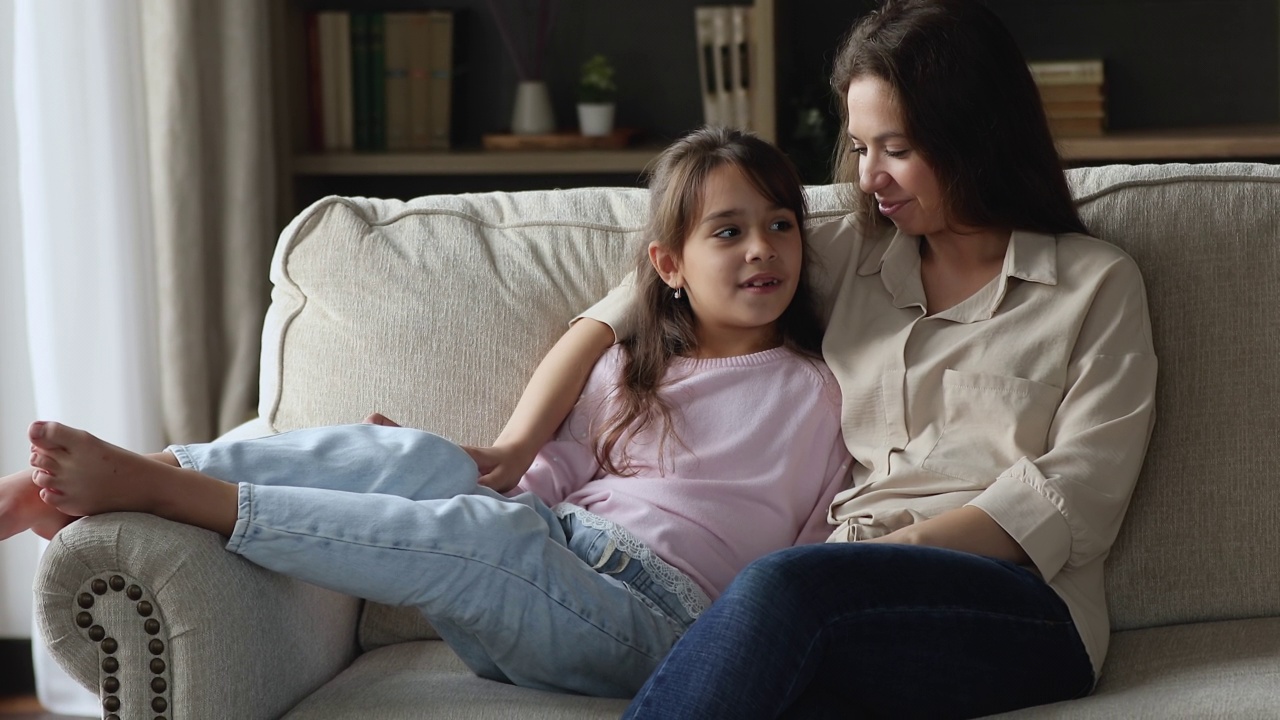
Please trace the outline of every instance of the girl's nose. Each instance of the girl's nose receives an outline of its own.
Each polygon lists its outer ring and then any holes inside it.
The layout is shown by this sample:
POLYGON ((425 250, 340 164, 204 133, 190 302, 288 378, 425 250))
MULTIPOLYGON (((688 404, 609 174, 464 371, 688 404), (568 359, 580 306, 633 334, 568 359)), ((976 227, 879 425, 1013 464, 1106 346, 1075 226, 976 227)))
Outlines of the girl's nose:
POLYGON ((771 260, 777 257, 777 252, 772 243, 768 241, 764 234, 758 232, 753 234, 751 242, 748 244, 747 257, 747 262, 755 262, 767 260, 771 260))

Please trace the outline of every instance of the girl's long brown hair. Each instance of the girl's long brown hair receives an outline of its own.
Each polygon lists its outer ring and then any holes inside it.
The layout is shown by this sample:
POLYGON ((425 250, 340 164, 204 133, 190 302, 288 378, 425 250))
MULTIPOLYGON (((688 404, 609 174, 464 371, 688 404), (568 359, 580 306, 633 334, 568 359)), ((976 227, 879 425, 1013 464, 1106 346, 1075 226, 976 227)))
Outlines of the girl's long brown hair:
MULTIPOLYGON (((707 178, 717 167, 735 165, 767 200, 794 213, 803 242, 807 205, 800 176, 788 157, 774 146, 749 133, 718 127, 703 127, 671 144, 655 161, 649 184, 650 209, 646 237, 677 257, 697 225, 707 178)), ((625 449, 626 444, 656 423, 662 428, 657 455, 661 465, 666 438, 673 432, 673 404, 660 393, 672 357, 692 355, 697 349, 696 321, 687 299, 677 299, 650 263, 646 245, 637 261, 636 325, 634 335, 623 341, 624 361, 616 393, 617 411, 607 418, 595 436, 596 457, 604 471, 617 475, 635 475, 625 449), (615 449, 623 447, 620 461, 615 461, 615 449)), ((809 250, 806 241, 803 251, 804 264, 793 299, 776 323, 780 344, 798 353, 815 357, 820 355, 822 329, 808 275, 809 250)))

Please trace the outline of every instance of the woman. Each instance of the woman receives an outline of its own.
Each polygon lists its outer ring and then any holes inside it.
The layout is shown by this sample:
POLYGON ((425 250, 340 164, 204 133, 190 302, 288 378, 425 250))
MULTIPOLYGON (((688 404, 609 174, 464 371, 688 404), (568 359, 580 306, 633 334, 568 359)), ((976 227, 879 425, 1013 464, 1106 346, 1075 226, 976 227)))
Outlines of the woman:
MULTIPOLYGON (((843 436, 854 458, 853 487, 837 496, 829 518, 836 526, 828 544, 779 551, 749 566, 676 646, 631 704, 630 717, 972 717, 1081 696, 1091 691, 1107 649, 1109 630, 1102 567, 1127 507, 1154 420, 1155 359, 1143 284, 1133 260, 1114 247, 1088 237, 1072 203, 1033 80, 1015 43, 996 17, 975 0, 890 0, 854 27, 835 60, 832 79, 845 122, 836 179, 850 184, 855 212, 810 234, 828 274, 829 319, 822 350, 843 391, 843 436)), ((614 338, 595 321, 577 322, 540 368, 494 450, 496 477, 527 461, 529 443, 555 427, 591 361, 614 338)), ((586 313, 625 337, 630 333, 625 287, 586 313)))

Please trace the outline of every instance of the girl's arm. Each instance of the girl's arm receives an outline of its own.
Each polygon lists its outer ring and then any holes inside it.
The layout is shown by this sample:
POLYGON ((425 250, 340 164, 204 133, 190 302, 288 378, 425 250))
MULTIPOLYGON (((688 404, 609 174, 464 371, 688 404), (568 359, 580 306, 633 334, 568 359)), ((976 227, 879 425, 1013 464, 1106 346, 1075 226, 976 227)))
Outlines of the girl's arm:
POLYGON ((614 333, 610 326, 589 318, 583 318, 572 325, 542 360, 530 379, 508 422, 490 448, 464 447, 481 469, 480 483, 500 492, 506 492, 513 488, 528 469, 540 448, 550 440, 555 431, 569 414, 581 393, 594 365, 614 341, 614 333))

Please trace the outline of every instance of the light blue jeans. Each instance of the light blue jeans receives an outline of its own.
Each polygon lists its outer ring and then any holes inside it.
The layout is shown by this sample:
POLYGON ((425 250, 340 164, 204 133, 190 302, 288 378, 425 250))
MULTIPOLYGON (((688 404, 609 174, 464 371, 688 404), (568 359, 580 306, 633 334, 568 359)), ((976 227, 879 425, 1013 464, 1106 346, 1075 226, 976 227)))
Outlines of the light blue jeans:
POLYGON ((687 606, 688 593, 674 592, 666 564, 655 581, 651 557, 639 563, 615 543, 617 527, 599 518, 561 507, 553 510, 529 492, 508 498, 477 484, 478 468, 465 452, 443 438, 417 430, 364 424, 302 430, 254 440, 169 447, 184 467, 239 485, 238 520, 226 548, 257 564, 325 588, 386 604, 417 607, 477 675, 523 686, 609 697, 631 697, 701 610, 687 606))

